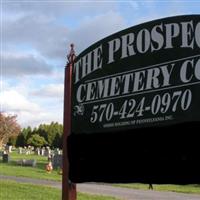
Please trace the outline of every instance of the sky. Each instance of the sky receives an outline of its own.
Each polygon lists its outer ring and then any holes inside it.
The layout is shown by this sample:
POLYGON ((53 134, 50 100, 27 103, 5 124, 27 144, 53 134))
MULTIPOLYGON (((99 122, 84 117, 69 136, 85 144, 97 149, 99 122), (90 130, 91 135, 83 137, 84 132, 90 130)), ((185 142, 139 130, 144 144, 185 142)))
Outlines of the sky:
POLYGON ((52 121, 62 123, 63 119, 64 70, 66 62, 66 56, 69 51, 71 42, 75 44, 76 55, 97 41, 109 35, 140 23, 165 17, 189 14, 200 14, 200 0, 147 0, 111 1, 102 0, 94 1, 40 0, 0 0, 0 33, 1 37, 0 62, 0 111, 12 115, 17 115, 18 123, 23 127, 31 126, 34 127, 44 123, 48 124, 52 121))

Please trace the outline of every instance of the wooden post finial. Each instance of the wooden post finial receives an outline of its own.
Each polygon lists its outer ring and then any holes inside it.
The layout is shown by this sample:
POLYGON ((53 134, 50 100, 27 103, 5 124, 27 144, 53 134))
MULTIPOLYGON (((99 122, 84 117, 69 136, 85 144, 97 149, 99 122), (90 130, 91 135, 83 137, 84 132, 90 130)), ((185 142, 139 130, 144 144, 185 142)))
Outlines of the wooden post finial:
POLYGON ((68 63, 69 64, 73 64, 74 61, 76 57, 74 47, 75 46, 72 42, 70 45, 70 49, 71 47, 69 54, 67 55, 68 63))

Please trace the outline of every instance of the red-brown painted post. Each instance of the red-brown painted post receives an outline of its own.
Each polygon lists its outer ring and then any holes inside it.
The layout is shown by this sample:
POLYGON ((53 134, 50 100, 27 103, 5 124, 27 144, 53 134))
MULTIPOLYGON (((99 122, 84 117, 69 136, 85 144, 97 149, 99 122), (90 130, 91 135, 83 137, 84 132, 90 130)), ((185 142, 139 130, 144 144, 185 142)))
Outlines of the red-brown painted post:
POLYGON ((64 126, 63 139, 63 158, 62 177, 62 200, 76 200, 76 184, 70 183, 69 182, 69 165, 67 149, 67 139, 68 137, 71 133, 71 96, 72 68, 75 57, 75 52, 73 48, 74 46, 75 45, 71 44, 71 48, 70 52, 67 56, 68 60, 68 62, 65 67, 65 73, 64 92, 64 111, 63 122, 64 126))

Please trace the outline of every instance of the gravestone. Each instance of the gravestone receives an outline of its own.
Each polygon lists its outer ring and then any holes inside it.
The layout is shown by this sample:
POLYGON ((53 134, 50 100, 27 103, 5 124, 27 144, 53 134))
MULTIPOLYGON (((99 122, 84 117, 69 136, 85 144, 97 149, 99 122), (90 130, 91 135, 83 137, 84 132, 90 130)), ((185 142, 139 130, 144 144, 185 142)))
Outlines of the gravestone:
POLYGON ((4 163, 8 163, 10 160, 10 155, 7 153, 3 153, 3 157, 2 155, 3 159, 3 161, 4 163))
POLYGON ((50 147, 46 147, 44 154, 44 156, 49 157, 51 155, 51 151, 50 147))
POLYGON ((51 153, 52 154, 49 154, 47 158, 48 162, 52 162, 52 157, 55 155, 51 153))
POLYGON ((18 149, 18 154, 22 154, 23 153, 23 149, 24 148, 20 147, 18 149))
POLYGON ((20 159, 22 160, 17 161, 17 164, 23 166, 28 166, 35 167, 37 162, 36 161, 35 159, 28 160, 24 159, 20 159))
POLYGON ((61 155, 61 149, 60 151, 57 147, 54 151, 54 154, 57 155, 61 155))
POLYGON ((40 155, 40 151, 41 153, 40 148, 36 148, 35 153, 36 155, 40 155))
POLYGON ((61 168, 62 168, 62 155, 56 154, 52 157, 52 164, 54 169, 61 168))
POLYGON ((43 156, 44 156, 45 150, 43 147, 40 152, 40 155, 43 156))
POLYGON ((31 152, 28 148, 25 152, 25 155, 30 155, 31 153, 31 152))
POLYGON ((6 145, 5 150, 9 153, 13 152, 12 151, 12 146, 10 145, 6 145))
POLYGON ((32 154, 34 150, 34 147, 30 146, 28 146, 28 152, 26 153, 31 154, 32 154))

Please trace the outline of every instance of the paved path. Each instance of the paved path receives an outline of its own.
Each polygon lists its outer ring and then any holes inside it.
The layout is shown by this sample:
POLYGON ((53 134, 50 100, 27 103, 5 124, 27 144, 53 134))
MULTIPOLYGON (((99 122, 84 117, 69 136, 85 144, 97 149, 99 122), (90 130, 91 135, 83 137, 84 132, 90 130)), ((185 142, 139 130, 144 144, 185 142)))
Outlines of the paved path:
POLYGON ((6 176, 8 175, 0 175, 0 180, 10 180, 22 183, 28 183, 36 185, 40 185, 49 186, 61 189, 61 182, 57 181, 44 180, 40 179, 35 179, 24 177, 6 176))
POLYGON ((122 188, 113 187, 108 185, 88 184, 78 184, 78 191, 91 193, 94 194, 102 194, 111 196, 125 200, 200 200, 200 195, 192 195, 179 193, 171 192, 150 191, 148 190, 138 190, 134 189, 122 188))
MULTIPOLYGON (((114 186, 100 184, 90 183, 89 184, 83 183, 85 184, 77 184, 77 188, 79 192, 101 195, 111 196, 124 200, 200 200, 200 195, 188 194, 186 194, 171 192, 149 191, 147 190, 139 190, 123 188, 113 187, 114 186)), ((60 182, 44 180, 33 179, 29 178, 17 177, 0 175, 0 179, 17 181, 18 182, 28 183, 40 185, 45 185, 61 189, 61 184, 60 182)))

